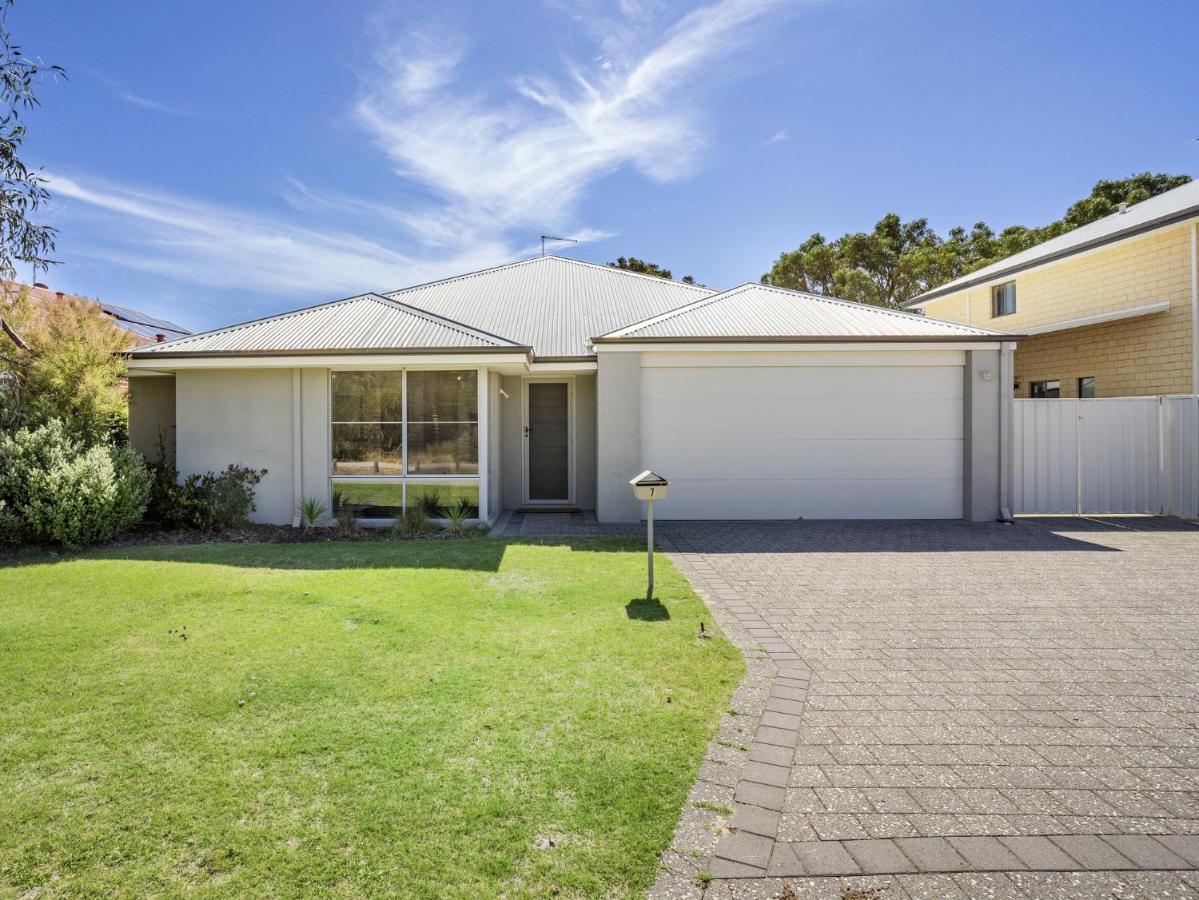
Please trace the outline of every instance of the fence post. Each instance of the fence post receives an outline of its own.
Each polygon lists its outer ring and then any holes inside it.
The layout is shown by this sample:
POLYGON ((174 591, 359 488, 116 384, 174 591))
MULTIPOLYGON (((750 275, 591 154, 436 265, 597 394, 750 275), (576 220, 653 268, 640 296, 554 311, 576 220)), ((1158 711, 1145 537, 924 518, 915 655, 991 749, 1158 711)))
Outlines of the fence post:
POLYGON ((1076 484, 1076 512, 1079 516, 1083 515, 1083 464, 1082 449, 1083 440, 1082 436, 1083 430, 1081 426, 1082 418, 1082 398, 1076 398, 1075 403, 1076 413, 1075 418, 1076 484))
POLYGON ((1169 487, 1168 471, 1166 461, 1166 439, 1164 398, 1158 395, 1157 399, 1158 471, 1157 485, 1158 495, 1158 513, 1162 515, 1166 514, 1167 494, 1169 487))

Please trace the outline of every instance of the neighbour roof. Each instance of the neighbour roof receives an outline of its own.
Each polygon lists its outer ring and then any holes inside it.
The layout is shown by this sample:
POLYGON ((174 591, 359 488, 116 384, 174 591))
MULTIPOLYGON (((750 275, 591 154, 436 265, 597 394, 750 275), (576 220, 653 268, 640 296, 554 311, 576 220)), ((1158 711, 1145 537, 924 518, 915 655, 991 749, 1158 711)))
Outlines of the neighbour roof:
POLYGON ((406 352, 441 350, 529 350, 515 342, 376 294, 366 294, 137 349, 131 355, 140 359, 199 355, 253 355, 372 352, 402 349, 406 352))
POLYGON ((54 303, 68 300, 95 305, 114 327, 130 334, 130 346, 140 346, 156 342, 162 334, 165 340, 186 336, 191 333, 188 329, 167 320, 154 317, 135 309, 81 296, 53 290, 41 284, 27 285, 14 282, 3 282, 3 290, 15 293, 24 289, 35 306, 45 308, 54 303))
POLYGON ((1186 184, 1107 216, 961 277, 907 301, 905 307, 914 305, 1010 274, 1156 229, 1179 223, 1193 217, 1199 217, 1199 180, 1186 184))
POLYGON ((748 283, 596 338, 597 342, 649 340, 681 341, 694 340, 828 341, 853 340, 979 340, 1012 339, 1013 335, 930 318, 915 314, 760 284, 748 283))
POLYGON ((588 345, 590 337, 670 310, 716 293, 708 288, 555 256, 545 256, 392 292, 387 295, 444 316, 465 321, 533 347, 536 356, 542 359, 593 355, 588 345))

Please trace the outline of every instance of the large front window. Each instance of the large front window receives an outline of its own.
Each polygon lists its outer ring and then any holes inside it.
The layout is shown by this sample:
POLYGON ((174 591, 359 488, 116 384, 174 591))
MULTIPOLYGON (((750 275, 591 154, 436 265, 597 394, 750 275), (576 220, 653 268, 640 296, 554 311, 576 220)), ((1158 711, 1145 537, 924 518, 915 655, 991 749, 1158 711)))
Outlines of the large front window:
POLYGON ((475 370, 447 371, 346 371, 331 374, 331 435, 333 490, 336 502, 351 506, 362 517, 392 517, 401 513, 406 505, 419 505, 434 517, 440 515, 460 497, 478 510, 478 376, 475 370))

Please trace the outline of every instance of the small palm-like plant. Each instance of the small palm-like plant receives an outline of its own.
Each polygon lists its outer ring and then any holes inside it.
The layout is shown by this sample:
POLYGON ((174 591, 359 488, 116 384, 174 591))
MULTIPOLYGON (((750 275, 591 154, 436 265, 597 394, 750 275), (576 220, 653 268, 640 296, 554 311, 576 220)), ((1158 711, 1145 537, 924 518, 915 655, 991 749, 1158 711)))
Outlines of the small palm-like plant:
POLYGON ((473 510, 471 505, 464 497, 459 497, 447 510, 446 518, 448 519, 448 531, 455 534, 462 533, 464 524, 471 516, 473 510))
POLYGON ((309 529, 316 526, 321 518, 327 513, 328 509, 327 505, 319 499, 314 497, 307 497, 299 501, 296 506, 296 513, 305 529, 309 529))

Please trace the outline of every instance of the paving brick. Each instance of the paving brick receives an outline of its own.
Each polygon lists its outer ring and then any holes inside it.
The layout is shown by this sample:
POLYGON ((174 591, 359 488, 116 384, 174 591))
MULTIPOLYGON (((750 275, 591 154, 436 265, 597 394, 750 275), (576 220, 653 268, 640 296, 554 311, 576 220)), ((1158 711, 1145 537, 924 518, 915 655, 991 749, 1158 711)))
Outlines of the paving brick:
POLYGON ((922 872, 955 872, 971 868, 966 861, 954 850, 943 837, 919 837, 917 838, 898 838, 894 841, 902 853, 922 872))
POLYGON ((1146 835, 1108 835, 1101 838, 1111 845, 1140 869, 1180 869, 1188 867, 1188 863, 1153 837, 1146 835))
POLYGON ((765 870, 775 843, 771 838, 739 830, 724 834, 717 843, 715 854, 716 858, 725 859, 765 870))
POLYGON ((861 869, 839 841, 816 841, 814 842, 802 842, 789 845, 799 863, 803 874, 814 876, 831 875, 851 875, 860 874, 861 869))
POLYGON ((736 802, 759 806, 766 809, 777 811, 782 809, 785 792, 783 788, 765 785, 752 782, 743 781, 738 784, 735 793, 736 802))
POLYGON ((1009 871, 1027 868, 1023 862, 995 837, 951 837, 947 838, 948 843, 970 864, 970 868, 976 871, 1009 871))
POLYGON ((756 742, 751 745, 749 756, 749 761, 768 763, 768 764, 789 767, 793 763, 794 752, 789 747, 781 747, 777 745, 756 742))
POLYGON ((731 825, 740 831, 760 835, 773 839, 777 834, 780 821, 780 812, 742 803, 734 803, 731 825))
POLYGON ((751 761, 746 764, 741 774, 742 780, 781 787, 787 786, 790 769, 789 767, 751 761))
POLYGON ((1189 835, 1166 835, 1158 836, 1157 840, 1173 853, 1186 861, 1189 866, 1199 869, 1199 834, 1191 834, 1189 835))
POLYGON ((798 744, 799 736, 797 731, 778 728, 763 725, 758 727, 754 738, 755 742, 766 743, 793 748, 798 744))
POLYGON ((721 858, 713 858, 708 871, 715 878, 748 878, 761 877, 765 874, 765 870, 757 867, 721 858))
POLYGON ((1031 870, 1068 870, 1084 868, 1081 864, 1063 851, 1059 846, 1045 836, 1012 836, 999 838, 1000 842, 1014 853, 1031 870))
POLYGON ((1063 851, 1079 862, 1084 869, 1097 870, 1113 870, 1135 868, 1134 864, 1109 844, 1094 835, 1058 835, 1051 838, 1063 851))
POLYGON ((915 865, 902 853, 892 840, 868 839, 843 841, 844 848, 857 863, 862 872, 866 874, 896 874, 916 871, 915 865))

